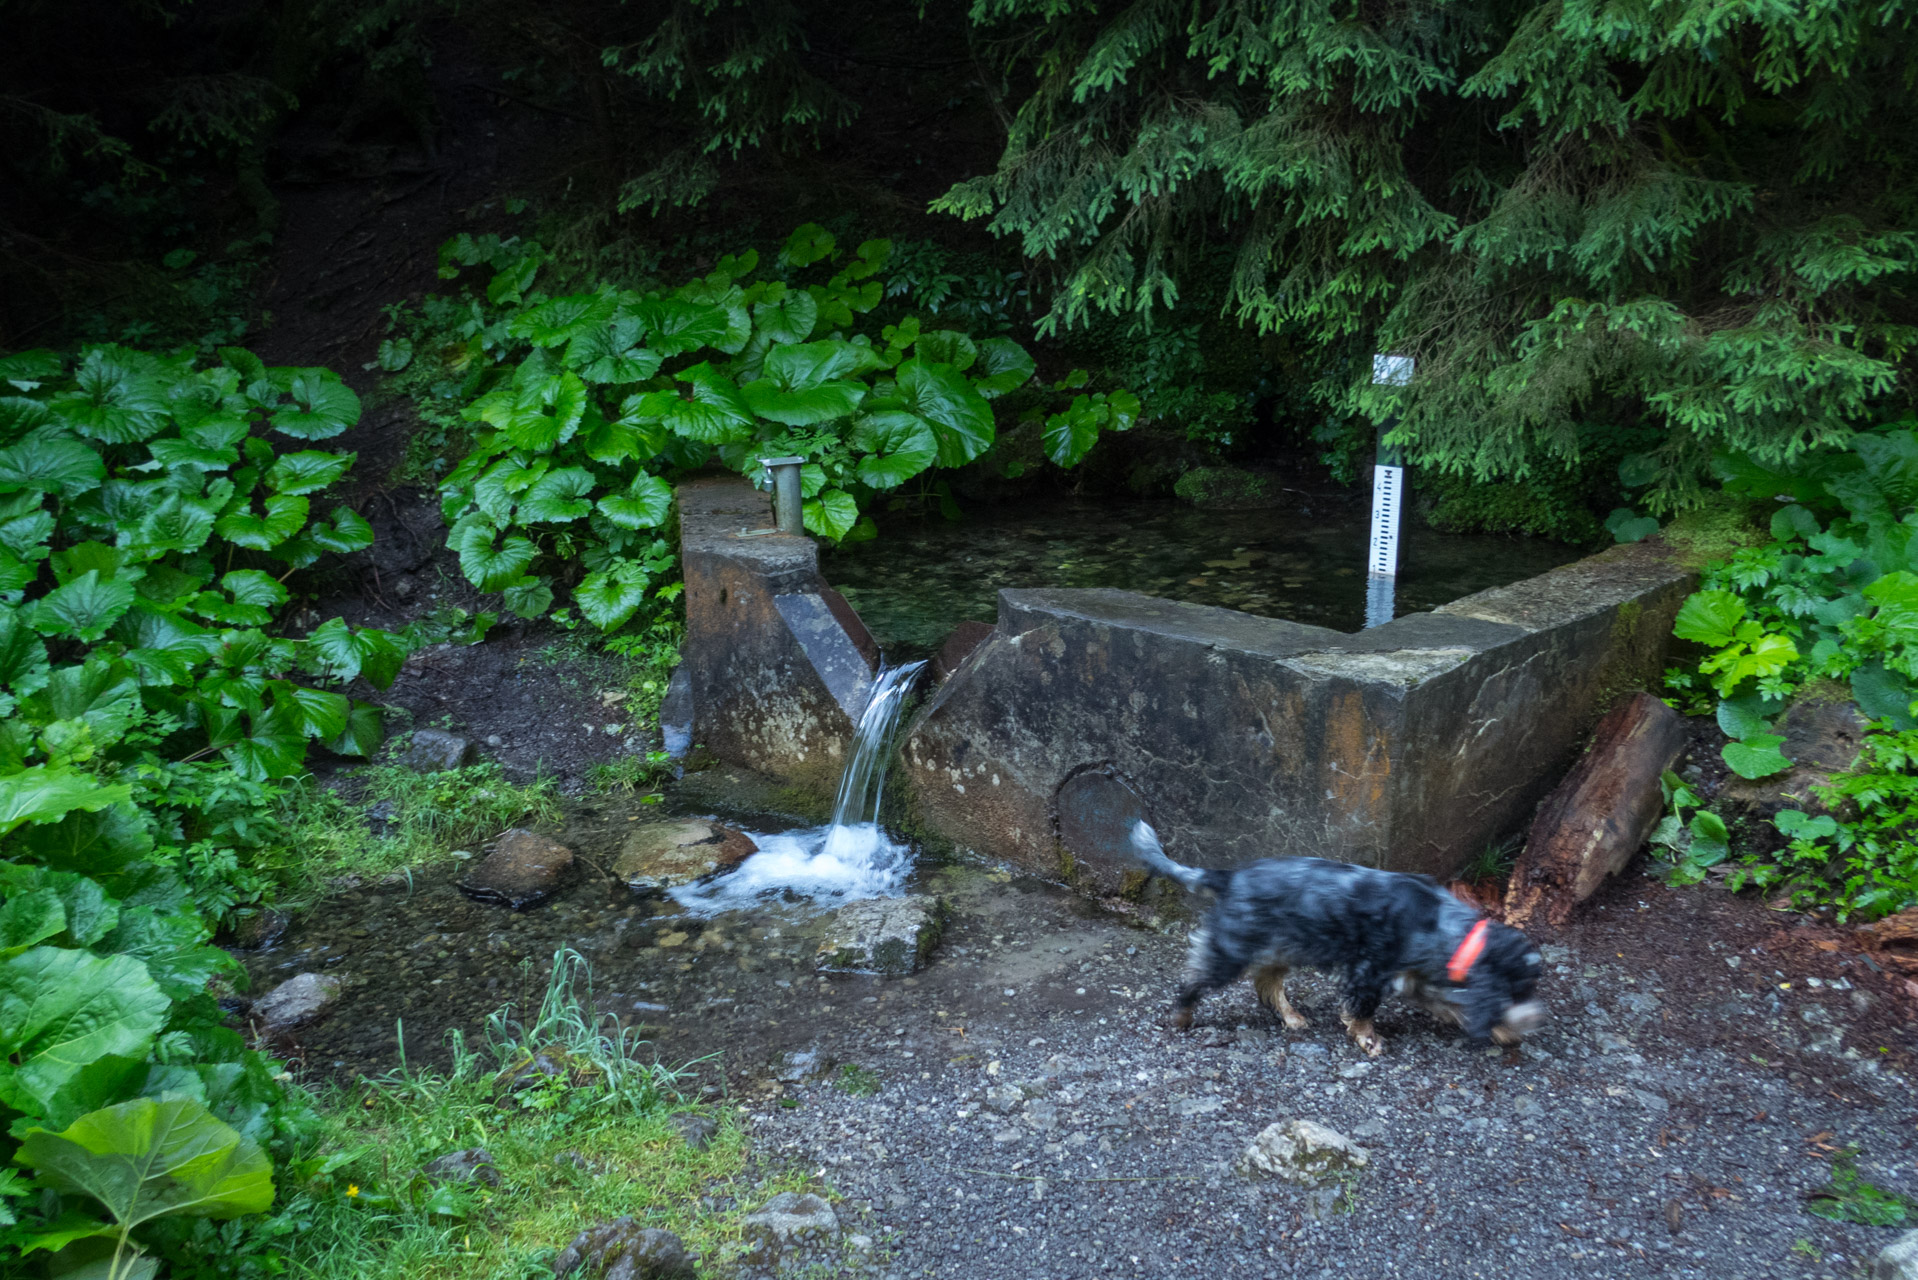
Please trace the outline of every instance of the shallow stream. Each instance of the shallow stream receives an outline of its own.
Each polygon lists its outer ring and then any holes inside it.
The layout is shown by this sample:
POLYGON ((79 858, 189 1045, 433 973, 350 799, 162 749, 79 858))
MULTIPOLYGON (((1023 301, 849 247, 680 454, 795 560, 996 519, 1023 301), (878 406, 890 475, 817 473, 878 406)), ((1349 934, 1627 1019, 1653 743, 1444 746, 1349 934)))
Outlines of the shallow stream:
MULTIPOLYGON (((881 525, 880 538, 823 554, 824 575, 851 603, 893 660, 934 652, 960 621, 994 622, 1001 588, 1078 587, 1119 588, 1352 632, 1364 625, 1369 511, 1361 499, 1337 495, 1303 497, 1296 507, 1217 513, 1170 501, 1094 502, 1067 498, 976 508, 959 521, 897 517, 881 525)), ((1439 533, 1413 518, 1403 533, 1395 600, 1397 614, 1416 612, 1547 571, 1584 555, 1580 548, 1543 539, 1439 533)))

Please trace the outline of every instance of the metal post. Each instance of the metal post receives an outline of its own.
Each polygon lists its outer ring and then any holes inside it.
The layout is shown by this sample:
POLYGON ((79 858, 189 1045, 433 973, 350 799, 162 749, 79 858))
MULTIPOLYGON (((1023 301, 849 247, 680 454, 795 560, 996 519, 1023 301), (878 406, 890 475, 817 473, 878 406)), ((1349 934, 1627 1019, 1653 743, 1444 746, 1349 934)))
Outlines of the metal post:
POLYGON ((766 467, 772 482, 776 527, 783 533, 800 535, 804 534, 801 471, 805 458, 795 457, 760 458, 762 465, 766 467))
MULTIPOLYGON (((1395 587, 1404 485, 1404 470, 1398 449, 1385 444, 1385 437, 1398 422, 1395 414, 1380 425, 1375 450, 1374 487, 1368 561, 1366 624, 1367 629, 1391 621, 1395 611, 1395 587)), ((1384 386, 1405 386, 1412 380, 1414 362, 1410 356, 1376 354, 1373 365, 1373 383, 1384 386)))

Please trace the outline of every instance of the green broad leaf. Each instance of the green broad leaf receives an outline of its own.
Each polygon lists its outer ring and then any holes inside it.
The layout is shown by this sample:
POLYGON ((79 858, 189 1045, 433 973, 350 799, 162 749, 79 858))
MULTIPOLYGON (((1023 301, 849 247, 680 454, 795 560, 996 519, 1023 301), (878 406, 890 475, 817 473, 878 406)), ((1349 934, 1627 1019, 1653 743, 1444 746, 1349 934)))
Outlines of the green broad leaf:
POLYGON ((1077 396, 1066 411, 1050 415, 1045 423, 1042 442, 1048 457, 1061 468, 1070 468, 1083 459, 1096 443, 1100 430, 1100 415, 1093 409, 1089 396, 1077 396))
POLYGON ((46 688, 33 699, 34 712, 48 720, 85 720, 96 743, 102 746, 118 741, 139 710, 139 685, 130 666, 101 652, 94 652, 80 665, 59 667, 51 671, 46 688))
POLYGON ((836 243, 834 236, 818 224, 808 222, 791 233, 781 251, 780 261, 789 267, 800 268, 833 256, 836 243))
POLYGON ((67 768, 33 764, 22 770, 0 777, 0 835, 5 835, 26 823, 45 824, 58 821, 73 811, 97 811, 131 800, 132 790, 126 785, 103 785, 96 777, 67 768))
POLYGON ((61 1192, 87 1195, 98 1201, 124 1230, 166 1215, 226 1219, 264 1212, 272 1206, 275 1192, 270 1161, 260 1146, 213 1116, 203 1104, 186 1097, 139 1098, 86 1114, 59 1133, 29 1128, 15 1158, 61 1192))
POLYGON ((637 345, 645 327, 637 316, 615 318, 611 324, 600 326, 570 339, 564 362, 586 382, 603 385, 643 382, 656 374, 662 362, 660 352, 637 345))
POLYGON ((48 682, 50 668, 46 647, 23 620, 19 610, 0 607, 0 688, 9 689, 14 695, 23 697, 39 692, 48 682))
POLYGON ((550 585, 545 579, 530 575, 504 589, 501 601, 507 610, 520 618, 530 620, 544 616, 554 603, 554 595, 550 585))
POLYGON ((57 433, 61 429, 55 426, 52 413, 43 401, 6 393, 6 389, 0 386, 0 439, 16 439, 50 426, 57 433))
POLYGON ((265 479, 269 488, 277 492, 291 494, 308 494, 324 489, 340 480, 352 466, 357 457, 355 453, 336 454, 318 451, 300 451, 279 456, 267 473, 265 479))
POLYGON ((644 601, 647 583, 644 576, 623 575, 615 571, 604 570, 587 575, 573 591, 573 602, 585 619, 601 631, 611 631, 629 620, 644 601))
POLYGON ((1874 659, 1859 666, 1852 674, 1850 680, 1851 691, 1860 709, 1870 718, 1889 720, 1895 729, 1905 732, 1918 728, 1918 719, 1912 715, 1912 703, 1918 700, 1918 689, 1901 673, 1890 670, 1882 659, 1874 659))
POLYGON ((589 496, 596 484, 594 475, 584 468, 570 467, 551 471, 534 483, 517 506, 516 517, 521 523, 544 522, 569 522, 583 518, 592 510, 593 504, 589 496))
POLYGON ((32 390, 42 383, 59 377, 64 370, 64 360, 60 353, 51 349, 38 348, 20 351, 0 357, 0 382, 9 383, 22 390, 32 390))
POLYGON ((22 591, 38 577, 38 568, 35 562, 21 559, 9 550, 0 550, 0 593, 22 591))
POLYGON ((1716 710, 1716 722, 1728 738, 1742 740, 1770 731, 1771 722, 1783 711, 1783 702, 1777 699, 1769 699, 1757 694, 1749 694, 1742 697, 1723 699, 1716 710))
POLYGON ((867 389, 863 384, 852 381, 833 382, 797 390, 783 390, 770 380, 762 379, 747 384, 740 389, 747 404, 758 417, 790 426, 808 426, 831 421, 848 416, 856 410, 865 397, 867 389))
POLYGON ((641 300, 633 306, 631 314, 644 324, 647 334, 647 346, 662 357, 668 358, 694 351, 706 346, 719 347, 726 342, 732 327, 731 317, 724 306, 695 302, 680 298, 653 297, 641 300))
POLYGON ((551 467, 551 461, 543 457, 526 464, 515 455, 500 460, 474 481, 472 488, 473 501, 485 515, 497 525, 511 524, 514 507, 520 495, 526 493, 551 467))
POLYGON ((23 514, 0 520, 0 547, 25 560, 37 560, 43 558, 56 526, 52 513, 36 508, 23 514))
POLYGON ((319 660, 321 673, 346 684, 361 674, 377 688, 388 688, 404 661, 408 648, 399 638, 388 632, 369 628, 353 629, 337 616, 315 628, 305 641, 307 652, 319 660))
POLYGON ((200 550, 214 534, 220 507, 224 503, 173 492, 143 513, 132 531, 128 544, 139 549, 192 553, 200 550))
POLYGON ((299 724, 300 729, 306 736, 324 740, 344 733, 350 708, 348 699, 340 694, 307 688, 286 682, 275 682, 272 686, 274 708, 299 724))
POLYGON ((1105 394, 1105 406, 1108 416, 1107 429, 1117 432, 1127 432, 1137 423, 1142 411, 1142 405, 1137 396, 1127 389, 1119 388, 1105 394))
POLYGON ((931 429, 937 445, 939 466, 960 467, 983 453, 994 441, 994 423, 990 405, 961 374, 947 366, 928 362, 916 356, 901 363, 896 371, 898 404, 883 406, 903 408, 921 418, 931 429))
POLYGON ((848 443, 863 454, 856 465, 859 481, 875 489, 891 489, 924 472, 937 457, 937 445, 930 427, 914 415, 903 410, 883 410, 861 416, 855 424, 848 443))
POLYGON ((239 449, 233 445, 208 445, 177 437, 169 437, 150 441, 149 452, 154 462, 169 470, 180 469, 204 473, 224 471, 239 462, 239 449))
POLYGON ((297 439, 310 440, 331 438, 342 433, 358 421, 361 413, 361 403, 357 395, 332 371, 324 369, 302 369, 294 372, 287 393, 292 403, 290 407, 275 408, 271 418, 272 429, 297 439))
POLYGON ((366 519, 348 507, 338 506, 331 511, 329 521, 317 522, 308 529, 305 535, 318 550, 348 555, 373 545, 375 537, 372 527, 366 519))
POLYGON ((503 424, 504 434, 515 448, 534 453, 547 453, 570 440, 579 428, 589 403, 586 387, 577 375, 568 369, 541 380, 521 390, 514 400, 511 411, 503 424))
POLYGON ((865 352, 854 344, 840 340, 823 340, 816 342, 777 345, 769 349, 762 363, 762 379, 785 391, 797 391, 825 385, 859 371, 864 363, 865 352))
POLYGON ((1675 617, 1673 632, 1680 638, 1716 647, 1734 643, 1736 627, 1746 616, 1746 607, 1742 599, 1730 592, 1721 590, 1703 590, 1690 596, 1675 617))
POLYGON ((643 472, 637 475, 624 493, 606 496, 598 502, 598 510, 621 529, 637 530, 657 527, 665 522, 671 512, 673 497, 672 487, 659 477, 643 472))
POLYGON ((305 760, 306 735, 300 720, 289 711, 276 706, 248 714, 246 735, 221 747, 221 755, 242 777, 256 782, 291 776, 301 770, 305 760))
POLYGON ((261 511, 256 515, 249 502, 218 519, 214 526, 216 534, 238 546, 251 550, 269 550, 297 534, 305 524, 309 510, 309 501, 305 496, 277 493, 264 497, 261 511))
POLYGON ((974 371, 973 386, 988 400, 1020 388, 1035 375, 1036 365, 1024 348, 1012 340, 1003 338, 989 338, 977 342, 978 366, 974 371))
POLYGON ((873 239, 861 243, 855 251, 855 262, 848 266, 845 272, 847 278, 856 280, 865 279, 881 271, 891 256, 894 244, 888 239, 873 239))
POLYGON ((657 414, 659 421, 676 435, 704 444, 721 444, 752 439, 755 433, 755 418, 749 405, 734 382, 709 363, 701 363, 673 376, 692 387, 693 398, 689 402, 667 393, 657 393, 643 398, 642 411, 657 414))
POLYGON ((459 556, 463 575, 481 591, 499 591, 525 574, 536 553, 534 545, 523 537, 512 534, 496 545, 494 530, 476 522, 459 529, 452 541, 459 556))
POLYGON ((1771 776, 1790 767, 1792 763, 1779 749, 1784 740, 1782 735, 1759 733, 1741 741, 1725 744, 1721 753, 1728 766, 1741 777, 1747 779, 1758 779, 1771 776))
POLYGON ((1776 541, 1787 542, 1797 539, 1808 539, 1818 534, 1822 529, 1814 513, 1802 505, 1793 502, 1775 512, 1770 520, 1770 530, 1776 541))
POLYGON ((1918 504, 1918 438, 1909 430, 1862 432, 1851 438, 1849 445, 1852 452, 1865 461, 1865 470, 1881 491, 1900 509, 1908 509, 1918 504))
POLYGON ((220 581, 221 587, 228 592, 235 602, 268 611, 275 610, 289 599, 288 593, 284 586, 267 573, 256 570, 237 570, 225 574, 220 581))
POLYGON ((54 869, 90 875, 101 875, 119 872, 152 852, 153 842, 144 817, 131 803, 118 803, 95 812, 71 811, 57 822, 21 827, 14 835, 17 856, 29 858, 54 869))
POLYGON ((1621 507, 1613 510, 1604 521, 1604 528, 1612 534, 1617 543, 1635 543, 1656 533, 1660 527, 1656 517, 1640 516, 1629 507, 1621 507))
POLYGON ((1774 817, 1774 826, 1789 839, 1813 841, 1830 839, 1838 833, 1838 825, 1834 817, 1824 813, 1814 818, 1802 811, 1787 808, 1780 810, 1774 817))
POLYGON ((167 425, 169 418, 163 385, 149 373, 138 353, 112 346, 88 348, 75 374, 73 390, 57 395, 49 404, 55 416, 77 433, 106 444, 127 444, 149 439, 167 425))
POLYGON ((25 892, 10 892, 4 905, 0 905, 0 960, 16 956, 35 945, 64 933, 67 928, 67 917, 64 905, 58 892, 50 887, 25 892))
MULTIPOLYGON (((666 438, 665 430, 657 421, 642 423, 623 416, 616 422, 599 421, 590 427, 583 438, 584 452, 592 460, 609 466, 631 461, 645 462, 657 456, 666 438)), ((636 409, 643 397, 633 396, 628 398, 623 408, 623 414, 636 409)))
POLYGON ((933 363, 950 365, 961 373, 969 369, 979 360, 980 350, 967 335, 955 329, 925 331, 919 338, 916 353, 922 359, 933 363))
POLYGON ((376 364, 383 372, 392 373, 402 371, 411 363, 414 353, 413 345, 411 339, 402 336, 383 340, 377 352, 376 364))
POLYGON ((342 732, 324 744, 328 750, 337 754, 366 758, 371 757, 381 744, 384 736, 381 710, 373 704, 355 701, 352 705, 342 732))
POLYGON ((788 291, 780 301, 754 304, 753 318, 758 334, 771 344, 804 344, 817 327, 819 316, 818 302, 806 292, 788 291))
POLYGON ((536 347, 547 348, 565 345, 576 337, 606 325, 613 317, 617 304, 614 298, 596 294, 574 294, 550 299, 515 315, 507 327, 512 336, 525 339, 536 347))
MULTIPOLYGON (((111 1240, 117 1236, 117 1229, 90 1213, 68 1211, 49 1226, 27 1232, 19 1237, 20 1253, 24 1257, 38 1251, 57 1253, 78 1242, 93 1239, 111 1240)), ((110 1249, 107 1257, 96 1259, 72 1270, 61 1272, 57 1280, 155 1280, 159 1259, 140 1257, 122 1260, 123 1275, 111 1274, 110 1249)))
POLYGON ((67 436, 34 434, 0 450, 0 494, 25 489, 71 497, 98 488, 105 479, 105 464, 96 448, 67 436))
MULTIPOLYGON (((209 926, 196 911, 163 913, 137 903, 123 911, 118 926, 102 941, 102 949, 134 959, 145 965, 154 982, 171 1000, 187 1000, 205 992, 208 981, 221 972, 230 972, 238 967, 229 955, 205 944, 209 926)), ((164 1039, 160 1049, 167 1051, 164 1039)))
POLYGON ((27 614, 30 625, 43 635, 71 638, 90 643, 98 640, 134 603, 136 593, 134 583, 124 579, 102 580, 98 571, 89 571, 50 592, 32 605, 27 614))
POLYGON ((0 1101, 29 1114, 43 1114, 82 1070, 102 1057, 142 1057, 165 1022, 171 1004, 138 961, 121 955, 103 956, 68 948, 38 947, 0 963, 0 1101))
POLYGON ((857 521, 859 515, 856 501, 842 489, 825 490, 818 497, 803 503, 804 527, 810 532, 836 541, 844 537, 857 521))

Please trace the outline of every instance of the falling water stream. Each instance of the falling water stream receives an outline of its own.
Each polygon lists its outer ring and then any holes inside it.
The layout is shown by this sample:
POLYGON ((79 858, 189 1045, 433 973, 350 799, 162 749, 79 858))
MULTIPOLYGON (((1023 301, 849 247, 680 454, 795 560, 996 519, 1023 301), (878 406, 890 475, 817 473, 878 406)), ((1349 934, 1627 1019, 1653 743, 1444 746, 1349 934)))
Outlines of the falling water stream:
POLYGON ((710 916, 759 904, 768 897, 794 895, 829 904, 874 897, 897 896, 911 867, 911 847, 890 837, 878 823, 884 785, 899 720, 925 662, 880 668, 858 726, 828 825, 769 834, 750 833, 759 850, 725 876, 673 890, 671 897, 692 914, 710 916))

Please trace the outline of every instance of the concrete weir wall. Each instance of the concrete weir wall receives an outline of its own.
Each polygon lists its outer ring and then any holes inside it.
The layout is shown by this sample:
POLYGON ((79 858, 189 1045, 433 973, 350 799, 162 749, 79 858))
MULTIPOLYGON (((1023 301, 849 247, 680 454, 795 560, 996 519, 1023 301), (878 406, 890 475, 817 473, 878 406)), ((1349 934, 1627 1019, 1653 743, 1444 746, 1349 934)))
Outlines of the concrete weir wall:
MULTIPOLYGON (((928 697, 907 729, 897 774, 925 836, 1110 894, 1136 874, 1123 852, 1123 832, 1133 816, 1150 816, 1176 857, 1207 865, 1231 865, 1274 854, 1310 854, 1444 876, 1489 843, 1521 828, 1611 699, 1658 676, 1672 619, 1692 581, 1656 541, 1623 547, 1355 635, 1117 590, 1002 590, 998 618, 928 697)), ((821 580, 809 541, 779 535, 739 537, 739 526, 771 524, 764 497, 736 482, 701 481, 680 490, 696 738, 720 756, 817 789, 831 787, 869 682, 873 653, 866 629, 821 580)))

